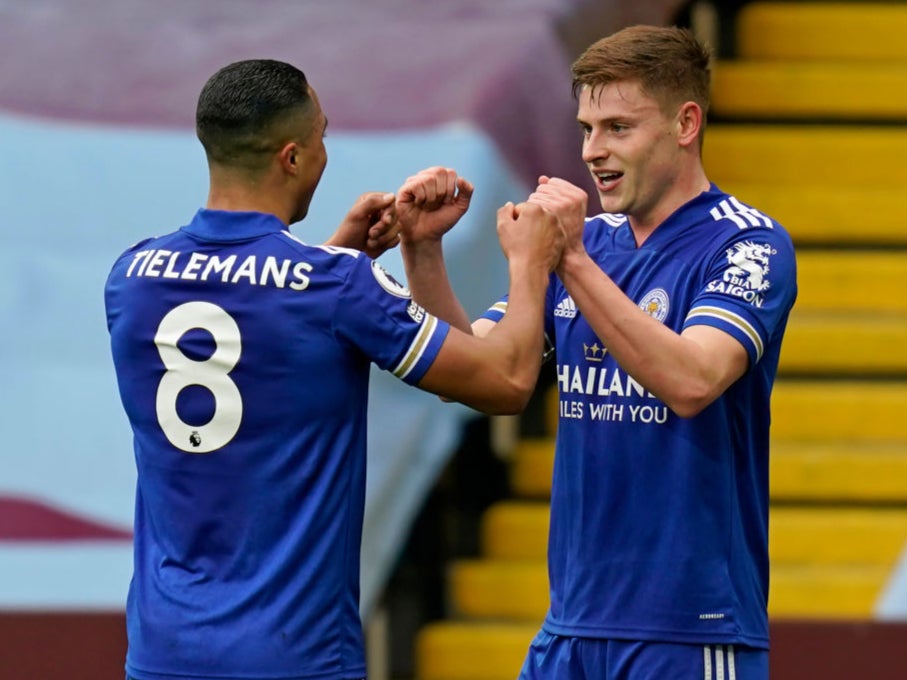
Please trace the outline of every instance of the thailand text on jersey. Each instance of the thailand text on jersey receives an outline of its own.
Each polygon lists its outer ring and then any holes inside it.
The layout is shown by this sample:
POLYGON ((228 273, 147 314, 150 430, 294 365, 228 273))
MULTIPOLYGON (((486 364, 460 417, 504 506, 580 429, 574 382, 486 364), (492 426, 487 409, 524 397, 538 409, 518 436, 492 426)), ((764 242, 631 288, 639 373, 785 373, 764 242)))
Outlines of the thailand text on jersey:
POLYGON ((358 251, 304 245, 271 215, 200 210, 190 224, 171 234, 135 245, 114 264, 104 293, 120 395, 133 429, 138 480, 135 521, 135 570, 127 603, 128 673, 137 679, 224 678, 352 678, 366 675, 358 606, 360 538, 364 505, 367 389, 370 361, 412 384, 418 381, 435 357, 449 328, 411 301, 408 290, 358 251))

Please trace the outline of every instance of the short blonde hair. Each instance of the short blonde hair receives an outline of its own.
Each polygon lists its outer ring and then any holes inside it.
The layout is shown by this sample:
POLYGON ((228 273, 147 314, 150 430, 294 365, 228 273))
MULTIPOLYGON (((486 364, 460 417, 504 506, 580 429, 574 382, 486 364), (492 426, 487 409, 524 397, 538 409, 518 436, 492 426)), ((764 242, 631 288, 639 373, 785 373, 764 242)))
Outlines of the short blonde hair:
POLYGON ((711 50, 697 39, 687 28, 638 25, 625 28, 592 44, 572 65, 572 85, 574 97, 584 85, 596 89, 617 81, 637 81, 645 93, 658 101, 663 111, 667 113, 686 101, 694 101, 707 115, 710 98, 710 76, 711 50))

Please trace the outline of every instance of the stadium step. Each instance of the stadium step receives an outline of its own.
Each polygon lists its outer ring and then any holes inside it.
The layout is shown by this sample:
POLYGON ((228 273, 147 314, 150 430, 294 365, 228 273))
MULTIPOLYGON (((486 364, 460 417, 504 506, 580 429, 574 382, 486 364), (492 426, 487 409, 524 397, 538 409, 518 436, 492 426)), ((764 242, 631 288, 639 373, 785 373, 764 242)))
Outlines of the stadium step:
MULTIPOLYGON (((798 297, 794 309, 795 313, 814 313, 899 315, 901 319, 907 318, 907 296, 901 293, 907 282, 907 251, 898 252, 862 250, 835 251, 802 249, 797 255, 798 281, 798 297)), ((907 226, 907 206, 902 224, 907 226)))
POLYGON ((787 507, 775 505, 769 511, 769 553, 774 566, 786 565, 791 568, 797 565, 834 566, 872 566, 882 568, 887 574, 897 561, 907 541, 907 508, 862 507, 787 507))
MULTIPOLYGON (((781 354, 781 372, 881 375, 904 374, 907 370, 907 353, 891 350, 898 347, 907 347, 907 295, 896 294, 907 283, 907 250, 898 252, 865 250, 832 251, 803 249, 798 254, 798 298, 792 313, 781 354)), ((907 207, 903 222, 907 225, 907 207)))
POLYGON ((891 349, 907 347, 907 314, 900 315, 812 313, 795 309, 791 316, 782 349, 779 366, 779 374, 792 373, 816 375, 824 373, 836 374, 877 375, 881 376, 895 374, 907 375, 907 352, 895 351, 891 349))
POLYGON ((772 446, 770 462, 770 492, 773 501, 811 503, 817 502, 898 504, 907 508, 907 442, 861 442, 829 441, 809 442, 775 441, 772 446))
POLYGON ((902 3, 884 2, 749 2, 742 7, 737 16, 736 27, 737 57, 748 59, 822 60, 827 61, 907 61, 907 42, 902 39, 907 30, 907 7, 902 3))
POLYGON ((773 390, 771 434, 776 441, 789 440, 822 442, 833 441, 905 442, 905 433, 901 419, 907 411, 907 382, 823 380, 778 380, 773 390))
MULTIPOLYGON (((795 507, 775 506, 770 509, 770 553, 773 564, 877 565, 890 567, 896 562, 907 539, 907 509, 878 507, 795 507)), ((491 506, 481 520, 481 554, 485 559, 516 562, 542 562, 546 559, 549 506, 545 502, 505 501, 491 506)))
POLYGON ((449 610, 458 618, 498 621, 521 621, 526 622, 541 621, 547 609, 549 593, 546 562, 538 560, 514 561, 507 560, 463 559, 454 562, 448 566, 448 578, 449 610))
MULTIPOLYGON (((798 255, 798 297, 783 346, 780 367, 781 373, 873 375, 900 374, 907 372, 907 353, 892 351, 894 347, 907 347, 907 296, 895 294, 907 280, 907 252, 860 250, 831 251, 803 249, 798 255)), ((903 224, 907 224, 906 207, 903 224)))
MULTIPOLYGON (((907 181, 907 165, 901 161, 907 154, 907 126, 879 127, 836 125, 766 125, 736 124, 712 124, 705 132, 703 152, 705 166, 711 178, 723 188, 732 184, 770 185, 772 192, 786 186, 799 190, 804 187, 825 186, 834 191, 842 191, 852 187, 868 187, 887 188, 900 194, 907 181)), ((860 226, 864 222, 861 204, 852 204, 838 218, 853 220, 856 213, 860 226)))
POLYGON ((712 112, 716 117, 774 120, 778 119, 907 121, 907 48, 901 37, 907 29, 907 7, 890 3, 845 3, 811 2, 806 3, 754 2, 741 7, 736 20, 736 58, 717 62, 714 67, 712 112))
POLYGON ((547 500, 550 496, 554 457, 554 438, 540 438, 524 438, 517 442, 512 453, 510 467, 510 479, 513 492, 519 498, 547 500))
MULTIPOLYGON (((775 440, 772 444, 770 459, 770 491, 773 500, 788 502, 894 503, 907 504, 907 441, 880 442, 828 440, 824 441, 805 441, 775 440)), ((532 438, 519 441, 513 453, 510 473, 514 495, 521 498, 547 500, 550 494, 554 455, 554 438, 532 438)))
POLYGON ((415 647, 415 660, 416 676, 417 680, 513 680, 518 674, 530 643, 538 630, 538 624, 514 623, 500 623, 445 621, 427 625, 418 634, 415 647))
MULTIPOLYGON (((772 617, 869 617, 891 573, 891 564, 829 564, 772 562, 770 569, 771 591, 768 614, 772 617)), ((543 618, 548 606, 547 568, 544 561, 483 560, 458 560, 449 569, 450 608, 456 617, 468 620, 536 622, 543 618)))
POLYGON ((804 564, 800 565, 772 565, 770 572, 771 585, 768 609, 770 618, 868 619, 872 617, 875 605, 891 575, 891 567, 881 565, 824 565, 804 564))
POLYGON ((480 523, 480 553, 485 558, 494 560, 515 561, 542 561, 546 560, 550 507, 548 503, 513 500, 497 502, 489 507, 484 513, 480 523))
POLYGON ((857 63, 798 61, 748 61, 718 61, 713 70, 713 91, 711 115, 722 118, 809 120, 818 118, 826 120, 907 121, 907 62, 857 63))

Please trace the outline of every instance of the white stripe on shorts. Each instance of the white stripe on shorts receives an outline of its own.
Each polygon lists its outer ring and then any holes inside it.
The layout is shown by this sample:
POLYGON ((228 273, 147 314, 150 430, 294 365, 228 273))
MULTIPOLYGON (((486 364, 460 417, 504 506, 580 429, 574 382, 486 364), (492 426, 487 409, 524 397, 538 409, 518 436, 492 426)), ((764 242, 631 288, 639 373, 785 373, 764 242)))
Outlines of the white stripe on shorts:
POLYGON ((733 645, 718 645, 715 647, 714 662, 712 656, 712 648, 709 644, 703 647, 704 658, 704 680, 736 680, 736 671, 733 645))

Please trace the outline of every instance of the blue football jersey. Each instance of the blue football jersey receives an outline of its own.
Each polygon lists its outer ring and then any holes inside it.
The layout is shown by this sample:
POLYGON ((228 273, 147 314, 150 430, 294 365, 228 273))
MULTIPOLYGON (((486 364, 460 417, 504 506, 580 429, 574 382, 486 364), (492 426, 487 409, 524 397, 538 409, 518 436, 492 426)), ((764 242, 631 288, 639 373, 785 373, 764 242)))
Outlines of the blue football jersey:
MULTIPOLYGON (((769 405, 785 326, 796 295, 795 259, 790 236, 776 222, 714 186, 676 211, 638 248, 626 217, 606 213, 587 220, 583 239, 589 255, 640 308, 678 333, 695 323, 713 326, 735 337, 749 352, 750 369, 720 397, 694 418, 679 418, 613 360, 606 345, 595 334, 560 281, 553 275, 547 298, 546 331, 556 346, 559 417, 552 489, 549 546, 550 608, 543 627, 552 634, 677 642, 736 643, 767 648, 769 405)), ((485 316, 496 321, 507 304, 494 305, 485 316)))
POLYGON ((424 311, 380 265, 358 251, 302 244, 274 215, 200 210, 188 225, 171 234, 140 243, 119 257, 106 283, 105 298, 112 351, 121 398, 133 430, 137 472, 134 573, 127 600, 128 674, 138 679, 289 678, 345 679, 365 676, 363 637, 358 608, 360 547, 365 491, 367 388, 371 362, 413 385, 420 380, 436 355, 450 327, 424 311))

